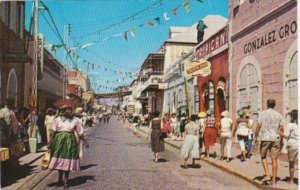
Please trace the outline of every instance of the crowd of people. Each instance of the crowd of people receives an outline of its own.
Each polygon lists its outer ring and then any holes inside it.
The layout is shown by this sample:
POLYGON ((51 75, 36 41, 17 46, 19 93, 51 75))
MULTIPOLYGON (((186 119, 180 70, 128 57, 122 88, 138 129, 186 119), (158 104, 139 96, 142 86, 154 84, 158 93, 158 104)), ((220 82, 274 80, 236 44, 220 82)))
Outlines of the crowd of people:
POLYGON ((180 150, 180 155, 184 161, 182 167, 187 169, 187 160, 191 157, 193 167, 195 164, 195 160, 200 159, 203 154, 208 158, 217 158, 215 144, 219 137, 221 152, 220 159, 231 163, 232 158, 231 149, 233 140, 236 135, 241 153, 241 162, 245 162, 247 158, 251 160, 252 144, 260 144, 259 149, 265 174, 265 183, 268 185, 276 184, 278 165, 277 160, 283 147, 283 139, 287 139, 287 145, 290 175, 289 183, 294 183, 294 175, 295 161, 297 161, 298 151, 298 111, 293 109, 290 113, 291 121, 284 126, 282 115, 275 110, 276 101, 272 99, 267 101, 267 109, 259 114, 255 131, 253 130, 254 124, 249 107, 242 109, 237 112, 238 118, 234 121, 230 118, 227 110, 221 113, 221 118, 218 122, 214 117, 212 111, 201 112, 197 115, 192 115, 188 118, 185 112, 178 115, 172 112, 171 116, 167 113, 161 118, 159 112, 153 113, 153 117, 150 123, 150 130, 149 134, 151 138, 151 149, 154 154, 153 162, 157 162, 159 153, 165 151, 164 140, 168 135, 174 141, 182 139, 183 141, 180 150), (268 167, 268 163, 266 158, 269 151, 272 162, 272 178, 268 167), (202 154, 203 144, 206 151, 202 154), (226 148, 226 157, 225 155, 226 148))

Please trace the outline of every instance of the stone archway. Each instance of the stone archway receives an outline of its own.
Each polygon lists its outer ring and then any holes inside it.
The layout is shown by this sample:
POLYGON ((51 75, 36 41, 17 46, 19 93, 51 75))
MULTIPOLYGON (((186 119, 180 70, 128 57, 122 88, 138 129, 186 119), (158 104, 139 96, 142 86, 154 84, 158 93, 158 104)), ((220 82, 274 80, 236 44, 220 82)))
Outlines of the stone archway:
POLYGON ((7 85, 7 94, 6 92, 7 99, 14 99, 17 104, 17 102, 18 88, 17 77, 16 73, 14 69, 11 69, 9 75, 7 85))

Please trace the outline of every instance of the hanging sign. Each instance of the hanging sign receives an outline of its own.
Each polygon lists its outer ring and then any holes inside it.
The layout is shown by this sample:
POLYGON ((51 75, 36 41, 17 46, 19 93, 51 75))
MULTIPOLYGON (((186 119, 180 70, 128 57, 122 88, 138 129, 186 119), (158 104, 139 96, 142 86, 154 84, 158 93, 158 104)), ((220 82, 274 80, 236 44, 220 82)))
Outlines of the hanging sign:
POLYGON ((38 81, 41 81, 43 79, 44 57, 44 38, 43 34, 39 33, 38 36, 38 49, 37 47, 38 55, 38 81))
POLYGON ((159 83, 158 88, 159 89, 164 90, 168 89, 168 83, 159 83))
POLYGON ((205 60, 196 60, 184 64, 185 70, 184 72, 185 76, 200 76, 205 77, 211 74, 211 63, 205 60))

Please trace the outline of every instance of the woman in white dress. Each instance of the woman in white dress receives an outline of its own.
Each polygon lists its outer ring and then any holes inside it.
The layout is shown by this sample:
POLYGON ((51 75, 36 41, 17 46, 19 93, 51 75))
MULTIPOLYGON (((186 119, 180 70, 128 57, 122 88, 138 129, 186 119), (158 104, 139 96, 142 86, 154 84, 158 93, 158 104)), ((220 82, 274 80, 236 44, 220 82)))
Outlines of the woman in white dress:
POLYGON ((47 138, 47 142, 48 144, 50 140, 50 136, 52 131, 52 125, 54 122, 55 118, 54 114, 54 110, 51 108, 47 109, 47 114, 45 118, 45 125, 47 138))
POLYGON ((186 168, 187 168, 187 162, 188 158, 192 158, 192 164, 194 167, 195 161, 195 159, 199 159, 200 158, 199 147, 199 127, 195 122, 197 119, 197 115, 192 115, 191 117, 191 121, 185 126, 184 139, 184 141, 180 150, 180 156, 184 158, 184 162, 183 167, 186 168))

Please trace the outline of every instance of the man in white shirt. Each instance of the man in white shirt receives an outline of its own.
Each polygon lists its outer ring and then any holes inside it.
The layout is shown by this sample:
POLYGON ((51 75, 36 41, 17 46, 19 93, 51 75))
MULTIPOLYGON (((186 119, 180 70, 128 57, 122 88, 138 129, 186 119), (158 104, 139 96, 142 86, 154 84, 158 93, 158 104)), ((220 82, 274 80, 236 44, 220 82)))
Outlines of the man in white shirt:
POLYGON ((280 142, 280 138, 279 131, 282 130, 283 126, 283 119, 281 115, 281 114, 274 110, 276 103, 275 99, 270 99, 267 101, 267 105, 268 109, 262 112, 259 116, 257 125, 255 133, 256 139, 257 137, 261 141, 260 148, 260 152, 262 160, 263 167, 265 171, 266 177, 266 183, 271 185, 276 183, 277 172, 278 168, 277 159, 280 153, 281 149, 280 142), (267 159, 266 158, 268 150, 270 152, 272 163, 272 180, 271 182, 267 159))

